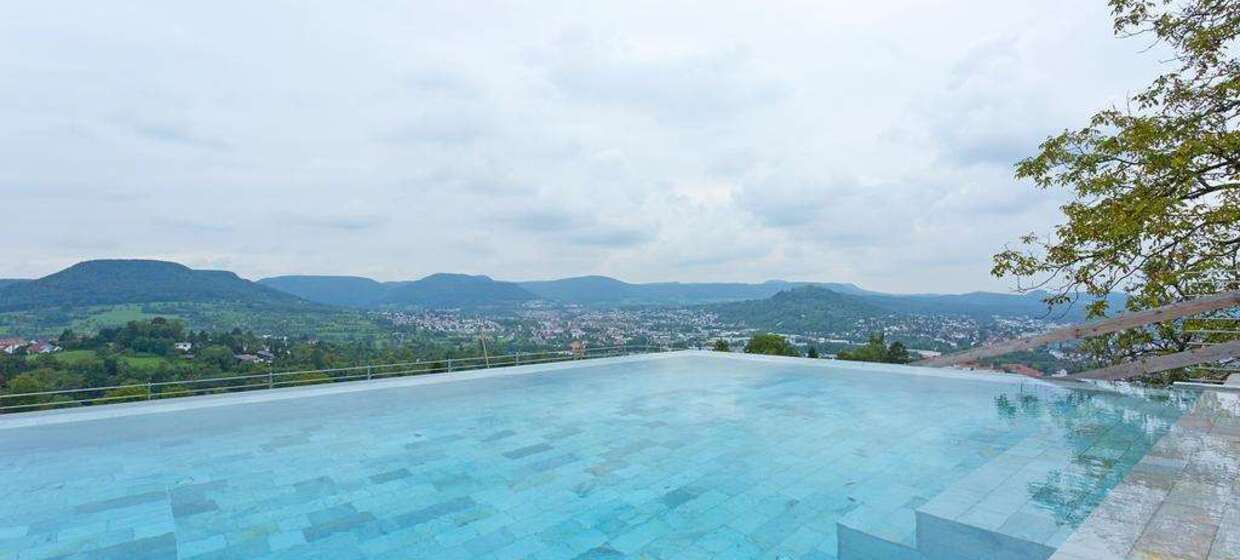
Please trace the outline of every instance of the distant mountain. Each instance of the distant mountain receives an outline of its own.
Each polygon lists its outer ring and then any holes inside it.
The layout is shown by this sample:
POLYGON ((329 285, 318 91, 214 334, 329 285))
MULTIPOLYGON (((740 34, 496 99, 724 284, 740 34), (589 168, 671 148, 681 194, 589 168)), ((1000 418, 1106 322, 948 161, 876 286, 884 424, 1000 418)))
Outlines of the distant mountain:
MULTIPOLYGON (((826 289, 838 294, 863 298, 866 303, 890 312, 984 316, 996 315, 1058 318, 1075 321, 1083 318, 1084 304, 1049 311, 1042 299, 1047 294, 1038 292, 1023 295, 981 292, 948 295, 930 294, 900 295, 872 291, 847 283, 822 283, 773 280, 761 283, 631 283, 604 276, 585 276, 543 281, 509 282, 495 281, 488 277, 453 274, 436 274, 418 281, 378 282, 367 278, 343 276, 282 276, 259 280, 260 284, 318 303, 352 308, 373 308, 381 306, 473 307, 481 305, 503 305, 535 299, 589 306, 658 305, 696 305, 765 299, 788 290, 809 286, 826 289)), ((1117 309, 1123 302, 1122 296, 1115 296, 1113 303, 1117 309)))
POLYGON ((97 260, 79 263, 61 271, 39 279, 8 284, 0 288, 0 312, 55 307, 67 307, 164 302, 236 303, 252 305, 297 306, 311 304, 299 298, 240 278, 232 272, 192 269, 176 263, 150 260, 97 260))
POLYGON ((801 286, 814 285, 831 289, 840 293, 853 294, 871 293, 851 284, 787 282, 774 280, 758 284, 736 283, 685 283, 673 282, 634 284, 603 276, 585 276, 555 280, 519 282, 520 286, 544 299, 581 305, 686 305, 768 298, 782 291, 801 286))
POLYGON ((516 283, 496 281, 487 276, 439 273, 411 282, 395 283, 379 302, 384 305, 438 307, 471 307, 512 304, 539 298, 516 283))
POLYGON ((725 321, 768 331, 808 333, 835 331, 853 326, 857 320, 888 315, 893 312, 869 302, 867 297, 840 293, 818 286, 801 286, 780 292, 766 299, 717 304, 706 307, 725 321))
MULTIPOLYGON (((1008 294, 985 292, 945 295, 924 294, 910 295, 873 294, 865 296, 869 302, 895 312, 930 314, 949 314, 979 316, 1012 316, 1041 317, 1071 321, 1083 321, 1087 303, 1093 299, 1084 297, 1073 306, 1058 306, 1051 310, 1043 300, 1049 293, 1036 291, 1025 294, 1008 294)), ((1113 309, 1122 309, 1124 296, 1116 294, 1108 298, 1113 309)))
MULTIPOLYGON (((509 303, 538 299, 580 305, 687 305, 768 298, 781 291, 810 284, 774 280, 759 284, 731 283, 630 283, 604 276, 587 276, 545 281, 515 282, 496 281, 486 276, 472 276, 456 274, 435 274, 417 281, 379 282, 367 278, 344 276, 279 276, 259 280, 260 284, 318 303, 347 307, 368 308, 384 305, 415 305, 433 307, 454 307, 509 303)), ((842 293, 860 295, 873 293, 851 284, 826 283, 817 285, 842 293)))
POLYGON ((267 278, 259 280, 259 284, 317 303, 346 307, 365 308, 379 305, 397 283, 382 283, 368 278, 347 276, 294 276, 290 275, 267 278))
POLYGON ((30 281, 26 279, 8 279, 0 278, 0 289, 2 289, 6 286, 13 284, 30 281))
POLYGON ((374 308, 386 306, 404 307, 453 308, 505 305, 538 299, 536 295, 511 282, 496 281, 487 276, 439 273, 414 281, 380 282, 367 278, 343 276, 280 276, 259 280, 260 284, 315 302, 329 305, 360 308, 374 308))

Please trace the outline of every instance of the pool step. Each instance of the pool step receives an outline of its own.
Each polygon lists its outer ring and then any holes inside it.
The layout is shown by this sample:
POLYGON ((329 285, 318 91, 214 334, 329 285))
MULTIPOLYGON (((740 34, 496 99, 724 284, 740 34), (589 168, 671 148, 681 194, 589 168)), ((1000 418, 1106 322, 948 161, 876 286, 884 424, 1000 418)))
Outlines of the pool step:
POLYGON ((929 501, 911 511, 902 510, 877 514, 859 508, 838 522, 838 560, 876 560, 890 558, 901 560, 1047 560, 1070 533, 1072 528, 1057 523, 1053 515, 1030 499, 1030 486, 1044 483, 1057 470, 1070 468, 1074 450, 1057 442, 1052 434, 1038 434, 1023 440, 965 476, 929 501))
POLYGON ((1050 557, 1071 531, 1071 527, 1056 520, 1056 515, 1030 497, 1034 488, 1056 488, 1053 482, 1057 476, 1072 468, 1076 451, 1049 430, 1025 439, 963 478, 920 508, 917 513, 918 547, 928 560, 987 560, 991 559, 1044 560, 1050 557))
POLYGON ((1047 560, 1057 549, 1045 544, 1016 537, 1002 532, 918 512, 917 531, 918 549, 924 560, 1047 560))
POLYGON ((917 548, 916 539, 916 519, 914 511, 887 513, 859 509, 847 515, 837 523, 837 536, 838 542, 837 555, 839 560, 926 560, 917 548))

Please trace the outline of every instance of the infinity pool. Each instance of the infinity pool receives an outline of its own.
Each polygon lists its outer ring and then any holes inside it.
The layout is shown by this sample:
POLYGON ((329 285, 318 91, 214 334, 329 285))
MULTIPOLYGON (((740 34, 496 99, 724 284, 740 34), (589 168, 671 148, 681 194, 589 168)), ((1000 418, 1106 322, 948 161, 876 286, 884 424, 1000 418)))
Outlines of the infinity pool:
POLYGON ((783 558, 853 559, 1044 558, 1054 551, 1192 403, 1193 393, 1071 390, 1024 378, 809 360, 754 359, 690 352, 491 372, 482 377, 438 383, 419 378, 351 385, 346 393, 320 387, 271 392, 272 398, 215 397, 208 406, 192 407, 195 399, 116 407, 117 417, 64 422, 55 414, 41 416, 29 425, 0 425, 0 558, 230 559, 783 558), (145 414, 144 406, 180 406, 184 409, 145 414))

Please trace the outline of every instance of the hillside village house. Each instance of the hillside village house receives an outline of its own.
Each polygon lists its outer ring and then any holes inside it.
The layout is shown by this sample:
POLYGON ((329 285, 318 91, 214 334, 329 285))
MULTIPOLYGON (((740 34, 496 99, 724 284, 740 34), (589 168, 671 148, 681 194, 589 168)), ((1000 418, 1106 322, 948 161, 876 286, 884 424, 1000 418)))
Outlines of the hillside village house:
POLYGON ((0 338, 0 350, 8 354, 12 354, 18 349, 24 346, 29 342, 24 339, 18 338, 0 338))
POLYGON ((62 348, 46 341, 32 340, 27 340, 19 338, 6 338, 0 340, 0 350, 8 354, 12 354, 21 349, 25 348, 27 354, 45 354, 60 351, 62 348))
POLYGON ((26 349, 28 354, 45 354, 60 351, 62 348, 46 341, 33 341, 26 349))
POLYGON ((235 354, 234 358, 242 363, 251 364, 262 364, 271 363, 270 360, 255 354, 235 354))

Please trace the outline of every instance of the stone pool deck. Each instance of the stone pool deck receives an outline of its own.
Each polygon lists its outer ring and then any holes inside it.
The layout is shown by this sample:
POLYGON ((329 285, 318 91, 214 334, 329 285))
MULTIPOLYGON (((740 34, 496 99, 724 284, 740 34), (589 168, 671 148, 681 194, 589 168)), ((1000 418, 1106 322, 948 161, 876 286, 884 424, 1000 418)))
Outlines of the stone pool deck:
POLYGON ((1114 559, 1167 560, 1240 560, 1240 392, 1205 390, 1192 409, 1148 453, 1092 514, 1064 543, 1050 560, 1110 560, 1114 559))

